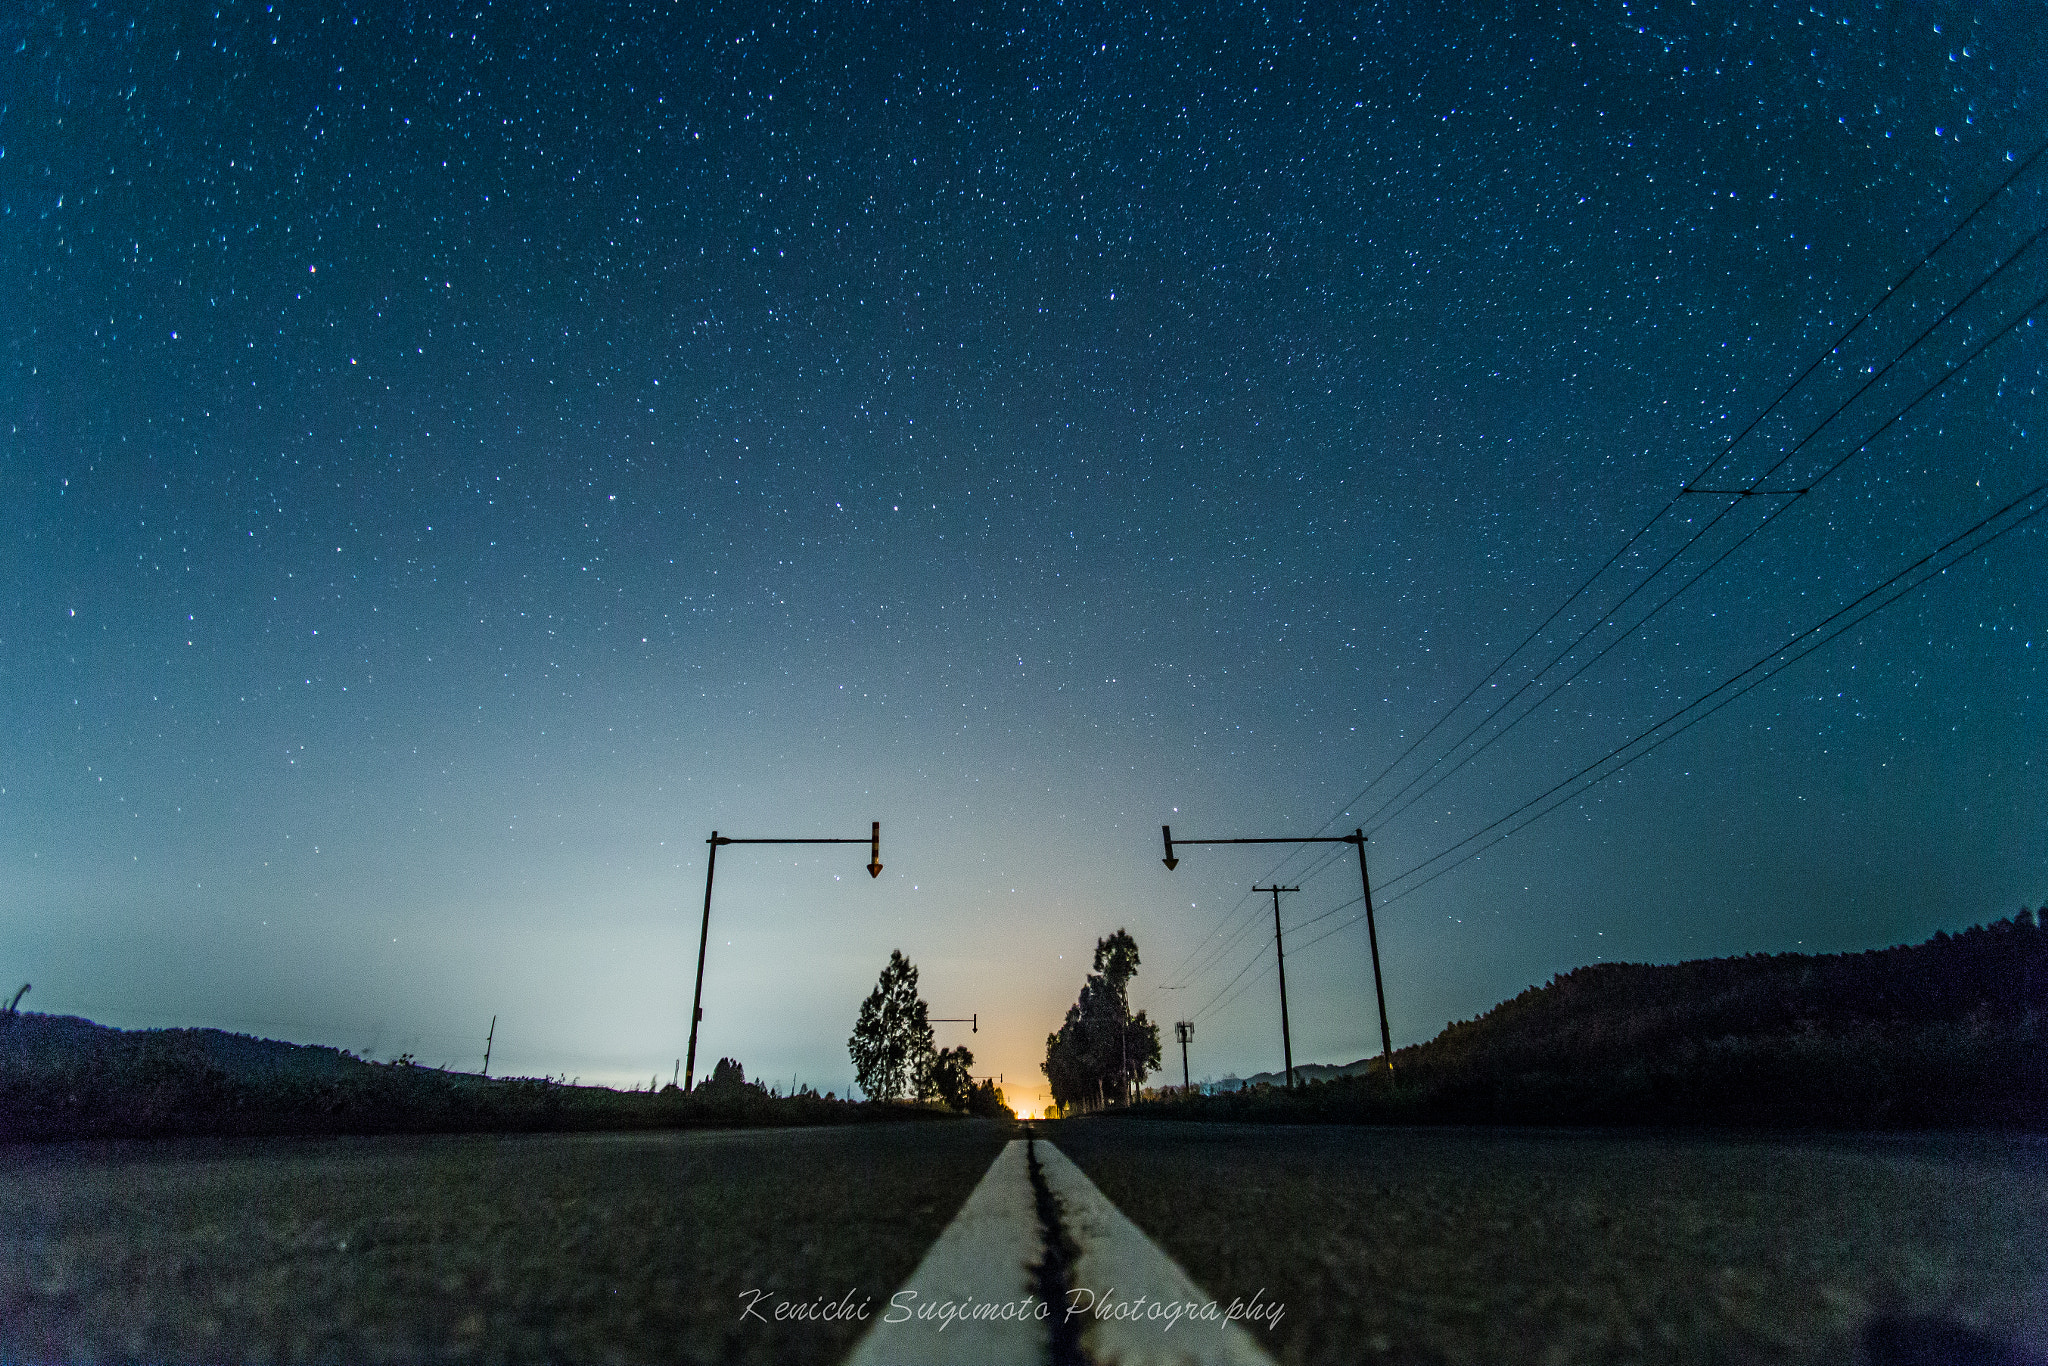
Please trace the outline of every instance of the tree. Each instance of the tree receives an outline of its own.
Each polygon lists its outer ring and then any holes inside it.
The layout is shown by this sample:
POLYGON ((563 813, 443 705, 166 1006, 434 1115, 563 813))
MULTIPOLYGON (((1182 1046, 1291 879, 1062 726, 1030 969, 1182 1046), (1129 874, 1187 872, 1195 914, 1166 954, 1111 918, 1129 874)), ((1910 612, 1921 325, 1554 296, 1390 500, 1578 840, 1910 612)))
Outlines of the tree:
POLYGON ((1162 1058, 1157 1026, 1142 1010, 1133 1017, 1128 1008, 1128 984, 1139 968, 1139 948, 1127 930, 1122 928, 1097 943, 1091 972, 1059 1031, 1048 1036, 1045 1072, 1060 1110, 1092 1109, 1113 1103, 1128 1103, 1147 1074, 1158 1067, 1162 1058))
POLYGON ((849 1046, 859 1088, 871 1099, 890 1100, 904 1095, 914 1087, 922 1094, 933 1062, 933 1032, 927 1019, 928 1009, 917 993, 918 970, 896 949, 879 976, 878 985, 862 1005, 849 1046))
POLYGON ((710 1077, 697 1081, 696 1090, 705 1095, 731 1100, 742 1098, 750 1091, 765 1098, 766 1090, 757 1082, 750 1082, 746 1079, 743 1067, 737 1060, 729 1057, 722 1057, 717 1062, 710 1077))
POLYGON ((920 1077, 917 1092, 919 1100, 936 1099, 952 1109, 967 1111, 974 1084, 969 1071, 973 1062, 973 1054, 965 1046, 938 1050, 920 1077))
POLYGON ((975 1117, 1015 1119, 1015 1112, 1007 1103, 1004 1093, 994 1079, 984 1079, 973 1086, 968 1099, 967 1112, 975 1117))

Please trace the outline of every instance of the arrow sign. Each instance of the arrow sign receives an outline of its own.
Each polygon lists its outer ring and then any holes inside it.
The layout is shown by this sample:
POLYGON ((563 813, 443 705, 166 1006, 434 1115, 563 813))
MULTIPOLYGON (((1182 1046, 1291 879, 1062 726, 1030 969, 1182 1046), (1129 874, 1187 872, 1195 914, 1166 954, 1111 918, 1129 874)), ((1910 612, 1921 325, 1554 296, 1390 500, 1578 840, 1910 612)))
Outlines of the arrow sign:
POLYGON ((871 822, 871 860, 867 867, 872 878, 878 878, 883 866, 879 858, 879 820, 871 822))
POLYGON ((1165 856, 1162 860, 1169 871, 1175 870, 1178 861, 1174 854, 1172 838, 1169 825, 1162 824, 1162 833, 1165 851, 1165 856))

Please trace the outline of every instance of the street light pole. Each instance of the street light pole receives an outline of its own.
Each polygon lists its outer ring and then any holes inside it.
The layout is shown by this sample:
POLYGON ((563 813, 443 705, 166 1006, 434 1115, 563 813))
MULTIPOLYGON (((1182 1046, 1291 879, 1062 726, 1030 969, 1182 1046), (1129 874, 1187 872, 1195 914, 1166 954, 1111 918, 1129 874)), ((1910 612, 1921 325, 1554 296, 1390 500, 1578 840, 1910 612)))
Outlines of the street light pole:
POLYGON ((708 842, 710 847, 707 863, 707 875, 700 934, 699 954, 696 969, 692 1014, 687 1052, 689 1071, 685 1073, 684 1094, 689 1094, 694 1073, 694 1061, 699 1027, 702 1017, 701 998, 708 939, 708 924, 712 901, 712 893, 716 856, 719 847, 725 842, 714 829, 708 842))
POLYGON ((872 878, 878 878, 882 865, 879 858, 879 820, 871 822, 871 836, 866 840, 855 838, 739 838, 723 837, 714 829, 708 841, 710 852, 707 861, 707 874, 689 1039, 685 1063, 683 1088, 686 1095, 692 1087, 698 1030, 702 1017, 701 1001, 717 850, 720 846, 735 844, 846 844, 871 843, 871 859, 867 867, 872 878))
POLYGON ((1281 837, 1213 839, 1175 839, 1169 825, 1162 824, 1165 865, 1170 872, 1177 867, 1176 844, 1279 844, 1346 843, 1357 847, 1361 875, 1385 1065, 1390 1074, 1393 1070, 1390 1035, 1384 994, 1369 878, 1364 848, 1366 840, 1361 827, 1348 836, 1281 837))

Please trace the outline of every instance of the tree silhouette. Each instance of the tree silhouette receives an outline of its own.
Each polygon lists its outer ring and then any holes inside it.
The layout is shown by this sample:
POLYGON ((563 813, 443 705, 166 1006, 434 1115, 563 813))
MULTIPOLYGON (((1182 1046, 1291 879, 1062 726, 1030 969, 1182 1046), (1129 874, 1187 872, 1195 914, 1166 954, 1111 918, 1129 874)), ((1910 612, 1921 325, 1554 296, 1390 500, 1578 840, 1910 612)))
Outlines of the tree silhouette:
POLYGON ((918 1095, 920 1099, 937 1099, 950 1108, 961 1111, 968 1111, 974 1084, 969 1071, 973 1063, 973 1053, 963 1046, 944 1049, 933 1055, 930 1063, 919 1080, 918 1095))
POLYGON ((1157 1068, 1162 1058, 1157 1026, 1141 1010, 1134 1018, 1128 1008, 1128 985, 1141 962, 1135 939, 1123 928, 1097 942, 1093 968, 1060 1030, 1048 1036, 1045 1070, 1057 1105, 1063 1110, 1095 1108, 1132 1099, 1147 1073, 1157 1068))
POLYGON ((933 1032, 927 1019, 928 1011, 917 991, 918 969, 895 949, 880 974, 877 987, 863 1003, 849 1045, 858 1087, 871 1099, 890 1100, 905 1095, 914 1087, 922 1094, 928 1084, 933 1058, 933 1032))
POLYGON ((1015 1112, 1007 1103, 1003 1092, 994 1079, 984 1079, 974 1085, 969 1094, 967 1109, 969 1114, 977 1117, 1015 1119, 1015 1112))
POLYGON ((707 1094, 730 1096, 737 1095, 741 1089, 750 1085, 757 1091, 763 1090, 758 1083, 748 1083, 742 1066, 737 1059, 722 1057, 717 1062, 710 1077, 699 1081, 696 1089, 707 1094))

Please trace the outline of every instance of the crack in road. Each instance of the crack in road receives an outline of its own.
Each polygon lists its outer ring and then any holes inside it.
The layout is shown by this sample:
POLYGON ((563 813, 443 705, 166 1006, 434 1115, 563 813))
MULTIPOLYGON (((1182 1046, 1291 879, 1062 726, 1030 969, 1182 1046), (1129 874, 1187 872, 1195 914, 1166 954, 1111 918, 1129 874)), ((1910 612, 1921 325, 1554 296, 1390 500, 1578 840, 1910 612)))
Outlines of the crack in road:
POLYGON ((1035 1151, 1035 1135, 1027 1128, 1027 1168, 1032 1189, 1043 1250, 1040 1260, 1032 1268, 1032 1289, 1048 1310, 1049 1359, 1053 1366, 1091 1366, 1081 1346, 1080 1331, 1066 1311, 1070 1302, 1071 1270, 1079 1256, 1079 1248, 1064 1227, 1059 1203, 1046 1181, 1035 1151))

